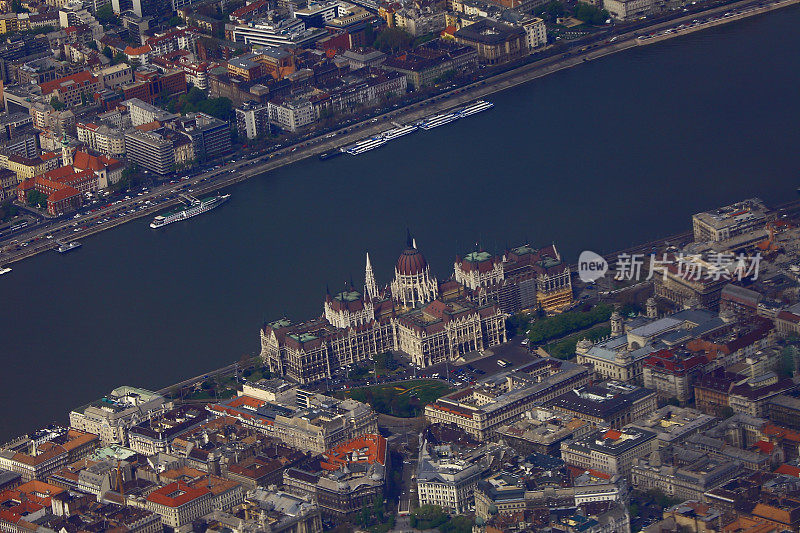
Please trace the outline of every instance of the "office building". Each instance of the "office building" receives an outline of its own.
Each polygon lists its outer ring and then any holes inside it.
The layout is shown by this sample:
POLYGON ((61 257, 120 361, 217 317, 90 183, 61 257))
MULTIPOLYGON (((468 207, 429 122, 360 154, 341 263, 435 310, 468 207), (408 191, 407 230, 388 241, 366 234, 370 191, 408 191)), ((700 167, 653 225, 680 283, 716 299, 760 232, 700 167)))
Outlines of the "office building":
POLYGON ((548 403, 548 407, 556 411, 571 415, 586 421, 595 426, 608 426, 618 429, 651 413, 657 408, 657 394, 652 390, 614 381, 576 388, 564 393, 548 403))
POLYGON ((92 433, 99 435, 103 444, 126 444, 128 431, 133 426, 148 418, 156 416, 170 406, 162 395, 144 389, 128 386, 122 386, 113 390, 107 395, 98 400, 70 411, 70 424, 72 428, 92 433))
POLYGON ((377 432, 377 415, 369 406, 351 399, 341 400, 291 387, 281 386, 282 380, 267 382, 254 386, 263 392, 256 397, 243 394, 232 399, 209 405, 207 408, 212 415, 219 417, 228 416, 236 418, 244 425, 279 440, 296 449, 321 453, 359 435, 377 432))
POLYGON ((613 429, 601 430, 575 441, 562 443, 561 450, 561 457, 567 464, 581 468, 597 470, 612 475, 618 475, 630 479, 631 471, 636 459, 640 457, 646 457, 658 449, 658 441, 656 433, 640 428, 629 427, 621 430, 613 429))
POLYGON ((495 443, 489 443, 478 447, 453 444, 434 444, 425 440, 420 448, 416 472, 417 497, 420 505, 437 505, 449 513, 460 514, 467 513, 474 504, 474 491, 478 482, 501 464, 509 451, 505 446, 495 443))
POLYGON ((536 404, 547 402, 563 394, 569 390, 587 385, 590 381, 590 373, 585 367, 568 362, 547 358, 543 358, 512 371, 498 374, 474 386, 444 396, 425 407, 425 416, 431 423, 454 424, 479 441, 485 441, 494 438, 498 429, 502 426, 518 418, 536 404))
POLYGON ((707 241, 718 242, 740 235, 764 225, 770 220, 766 206, 760 198, 752 198, 711 211, 694 214, 692 218, 695 242, 702 242, 707 241))
POLYGON ((155 121, 162 122, 170 121, 178 117, 178 115, 172 114, 151 104, 136 98, 124 101, 122 105, 127 108, 130 114, 131 123, 134 127, 144 124, 148 124, 155 121))
POLYGON ((454 39, 458 43, 470 46, 476 49, 479 60, 482 64, 493 65, 511 61, 524 57, 528 52, 527 42, 528 38, 526 30, 521 27, 513 26, 489 19, 483 19, 475 23, 465 26, 455 32, 454 39))
POLYGON ((44 481, 52 474, 67 464, 80 460, 92 452, 99 444, 98 435, 74 429, 56 428, 38 432, 31 437, 27 436, 17 439, 6 444, 0 449, 0 469, 16 473, 20 475, 23 482, 34 480, 44 481))
POLYGON ((535 407, 524 413, 521 419, 510 422, 500 427, 496 431, 497 436, 518 453, 525 456, 535 453, 560 457, 560 445, 564 440, 579 438, 593 430, 591 424, 577 417, 547 408, 535 407))
POLYGON ((83 143, 89 148, 96 151, 111 157, 120 157, 125 155, 125 136, 123 131, 118 129, 113 129, 108 126, 103 124, 83 123, 78 123, 76 126, 78 141, 83 143))
POLYGON ((235 109, 238 135, 242 138, 253 139, 270 133, 269 116, 269 107, 265 104, 253 102, 246 102, 235 109))
POLYGON ((270 122, 286 132, 294 132, 303 127, 314 123, 317 119, 314 107, 310 100, 303 98, 297 98, 295 99, 276 99, 268 101, 268 113, 270 122))
POLYGON ((317 462, 305 469, 290 468, 285 471, 283 481, 286 487, 293 492, 314 496, 324 517, 334 522, 352 521, 357 514, 366 506, 373 505, 376 499, 382 499, 387 465, 387 448, 386 439, 376 434, 364 434, 351 440, 346 441, 324 452, 317 462))

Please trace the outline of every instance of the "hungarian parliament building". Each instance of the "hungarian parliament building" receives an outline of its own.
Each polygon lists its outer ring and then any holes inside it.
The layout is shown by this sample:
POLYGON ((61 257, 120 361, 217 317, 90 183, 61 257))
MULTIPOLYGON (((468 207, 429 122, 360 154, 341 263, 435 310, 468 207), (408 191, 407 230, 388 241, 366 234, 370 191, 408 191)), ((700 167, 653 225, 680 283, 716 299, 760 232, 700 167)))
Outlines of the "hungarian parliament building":
POLYGON ((458 358, 467 353, 488 348, 506 342, 505 320, 507 316, 525 310, 543 309, 548 312, 558 312, 572 303, 572 291, 569 267, 563 263, 554 245, 541 249, 524 246, 507 251, 501 256, 479 250, 455 259, 453 278, 440 284, 431 273, 429 265, 409 234, 406 247, 398 258, 392 282, 382 289, 377 285, 367 253, 364 289, 360 292, 351 285, 335 295, 327 294, 323 307, 323 316, 297 325, 285 319, 265 324, 260 331, 262 357, 272 373, 291 378, 302 385, 330 378, 346 366, 388 351, 401 351, 421 368, 458 358))

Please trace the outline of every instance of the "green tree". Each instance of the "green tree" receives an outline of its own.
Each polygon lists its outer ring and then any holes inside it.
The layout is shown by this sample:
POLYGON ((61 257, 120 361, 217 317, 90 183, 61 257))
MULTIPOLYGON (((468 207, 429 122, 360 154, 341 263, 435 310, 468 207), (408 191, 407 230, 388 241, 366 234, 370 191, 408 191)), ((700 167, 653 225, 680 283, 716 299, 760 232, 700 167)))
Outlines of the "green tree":
POLYGON ((15 13, 26 13, 30 12, 26 8, 22 7, 21 0, 12 0, 11 7, 11 11, 15 13))
POLYGON ((114 64, 123 63, 127 62, 127 57, 125 54, 121 52, 117 52, 114 56, 113 61, 114 64))
POLYGON ((544 14, 548 16, 552 21, 554 21, 565 14, 565 9, 563 3, 557 0, 551 0, 545 7, 544 14))
POLYGON ((183 19, 177 16, 174 16, 169 19, 168 24, 171 27, 175 27, 179 26, 183 24, 183 19))
POLYGON ((98 50, 98 46, 96 42, 97 41, 92 40, 86 45, 90 48, 96 51, 98 50))
POLYGON ((599 323, 607 321, 613 311, 610 305, 602 304, 596 306, 591 310, 587 312, 576 311, 563 313, 554 317, 544 318, 537 320, 531 324, 528 337, 531 343, 536 344, 540 344, 545 341, 561 337, 570 333, 588 328, 599 323))
POLYGON ((31 35, 35 35, 46 34, 55 31, 55 27, 51 25, 47 25, 40 27, 31 29, 23 32, 31 35))
POLYGON ((107 45, 102 49, 102 54, 111 60, 113 64, 113 54, 114 56, 112 49, 107 45))
POLYGON ((231 117, 233 113, 233 108, 231 100, 225 97, 218 98, 208 99, 198 103, 198 110, 213 116, 222 120, 228 121, 231 117))
POLYGON ((573 12, 574 16, 580 20, 593 25, 603 25, 609 16, 608 12, 597 7, 584 2, 577 2, 573 12))
POLYGON ((32 190, 27 193, 27 197, 26 197, 28 205, 32 207, 47 208, 47 195, 36 190, 32 190))
POLYGON ((396 52, 408 49, 410 48, 413 41, 413 37, 401 28, 386 28, 375 38, 374 47, 384 52, 396 52))
POLYGON ((63 110, 65 108, 65 104, 59 100, 56 96, 52 96, 50 100, 50 105, 57 111, 63 110))
POLYGON ((109 3, 104 5, 98 9, 95 15, 98 21, 105 27, 112 25, 118 22, 118 20, 112 9, 112 5, 109 3))
POLYGON ((452 518, 450 521, 443 524, 438 528, 441 533, 472 533, 473 521, 467 517, 462 515, 452 518))
POLYGON ((423 505, 414 510, 411 514, 410 517, 412 527, 419 529, 429 529, 436 528, 448 521, 449 517, 442 509, 440 506, 432 505, 423 505))

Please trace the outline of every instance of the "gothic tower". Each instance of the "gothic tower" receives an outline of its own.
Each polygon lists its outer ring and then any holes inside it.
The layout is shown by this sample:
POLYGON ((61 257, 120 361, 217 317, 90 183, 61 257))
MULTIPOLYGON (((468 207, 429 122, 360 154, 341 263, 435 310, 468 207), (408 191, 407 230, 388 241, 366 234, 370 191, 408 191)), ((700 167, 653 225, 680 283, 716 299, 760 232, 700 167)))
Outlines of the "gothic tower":
POLYGON ((364 294, 370 298, 368 299, 376 299, 378 296, 378 291, 372 267, 369 255, 367 251, 366 258, 365 279, 364 294))

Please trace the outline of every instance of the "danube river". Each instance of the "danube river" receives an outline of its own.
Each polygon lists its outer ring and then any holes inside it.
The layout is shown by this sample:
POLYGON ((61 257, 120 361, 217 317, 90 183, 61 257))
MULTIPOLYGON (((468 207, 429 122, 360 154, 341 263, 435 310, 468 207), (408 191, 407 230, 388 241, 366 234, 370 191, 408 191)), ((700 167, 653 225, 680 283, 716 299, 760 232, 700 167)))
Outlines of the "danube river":
POLYGON ((528 241, 539 246, 555 242, 570 263, 582 249, 609 251, 690 228, 691 213, 758 194, 771 204, 793 200, 798 181, 800 54, 800 7, 791 8, 607 57, 493 96, 494 109, 427 132, 420 132, 388 143, 385 147, 356 157, 344 156, 324 162, 310 159, 231 187, 231 202, 208 214, 154 232, 143 219, 85 240, 83 248, 66 255, 48 253, 14 265, 14 271, 0 279, 0 441, 51 422, 65 422, 68 411, 124 383, 154 389, 231 362, 258 349, 258 326, 265 320, 285 316, 300 320, 320 313, 326 283, 335 291, 351 277, 362 284, 365 252, 369 250, 379 283, 388 283, 409 226, 438 277, 450 275, 454 254, 472 249, 478 240, 489 250, 528 241))

